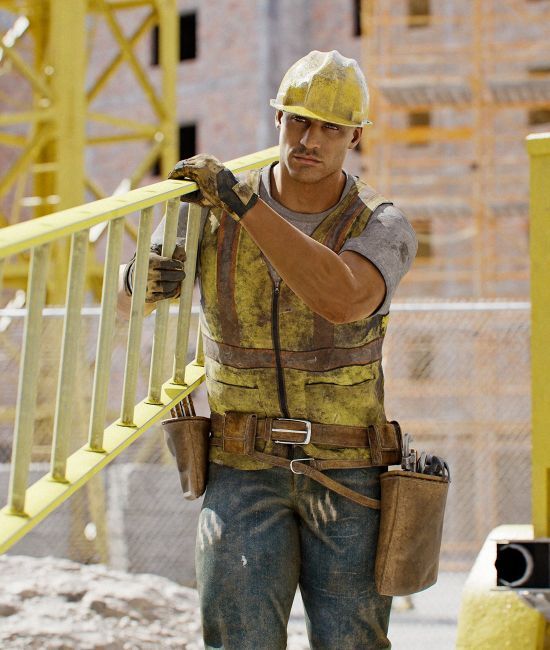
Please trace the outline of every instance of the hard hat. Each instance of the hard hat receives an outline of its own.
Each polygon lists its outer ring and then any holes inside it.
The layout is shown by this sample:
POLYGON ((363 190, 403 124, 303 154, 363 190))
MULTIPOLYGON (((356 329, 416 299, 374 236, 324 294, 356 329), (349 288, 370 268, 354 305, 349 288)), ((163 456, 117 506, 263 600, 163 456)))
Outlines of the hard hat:
POLYGON ((270 99, 270 105, 277 109, 310 118, 347 126, 364 126, 372 123, 367 119, 368 113, 369 95, 366 80, 357 62, 353 59, 344 57, 337 50, 329 52, 312 51, 293 65, 284 76, 275 99, 270 99))

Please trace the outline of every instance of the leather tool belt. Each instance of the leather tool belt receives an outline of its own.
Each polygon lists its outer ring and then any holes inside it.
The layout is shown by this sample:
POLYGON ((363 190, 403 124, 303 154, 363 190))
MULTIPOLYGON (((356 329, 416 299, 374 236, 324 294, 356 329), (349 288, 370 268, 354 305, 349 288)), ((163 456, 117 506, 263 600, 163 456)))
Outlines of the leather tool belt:
POLYGON ((255 414, 230 411, 224 414, 212 413, 210 445, 222 447, 225 452, 245 455, 268 464, 289 469, 296 474, 304 474, 328 488, 364 506, 380 509, 380 501, 365 496, 348 488, 322 473, 326 469, 357 468, 400 464, 402 456, 401 429, 396 421, 362 427, 321 424, 302 419, 276 418, 261 417, 255 414), (292 445, 305 445, 309 443, 326 447, 370 449, 370 460, 354 460, 305 458, 290 460, 286 451, 292 445), (272 443, 273 453, 266 453, 260 450, 268 442, 272 443))

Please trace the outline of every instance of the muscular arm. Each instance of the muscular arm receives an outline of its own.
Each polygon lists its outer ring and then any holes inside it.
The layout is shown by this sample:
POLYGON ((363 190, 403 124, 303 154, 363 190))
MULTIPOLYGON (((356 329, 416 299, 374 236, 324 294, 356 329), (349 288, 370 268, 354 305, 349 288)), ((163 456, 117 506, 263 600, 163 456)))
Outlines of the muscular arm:
POLYGON ((288 286, 314 311, 333 323, 346 323, 361 319, 373 313, 383 302, 386 290, 384 279, 376 266, 361 255, 352 251, 346 251, 339 255, 295 228, 260 199, 240 222, 288 286))

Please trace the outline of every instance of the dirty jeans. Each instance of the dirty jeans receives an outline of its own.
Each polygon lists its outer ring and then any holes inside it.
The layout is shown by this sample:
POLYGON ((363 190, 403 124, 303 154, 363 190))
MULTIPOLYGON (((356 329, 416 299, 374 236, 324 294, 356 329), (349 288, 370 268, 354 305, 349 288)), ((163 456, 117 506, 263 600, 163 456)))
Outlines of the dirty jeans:
MULTIPOLYGON (((210 463, 209 480, 197 531, 196 561, 205 648, 209 650, 285 650, 288 620, 296 589, 299 584, 304 605, 310 646, 313 650, 353 650, 391 648, 387 635, 391 598, 377 594, 374 583, 374 565, 379 523, 379 511, 359 505, 304 476, 279 468, 254 471, 233 469, 210 463)), ((325 473, 347 486, 371 497, 379 498, 379 475, 385 467, 347 470, 330 470, 325 473)))

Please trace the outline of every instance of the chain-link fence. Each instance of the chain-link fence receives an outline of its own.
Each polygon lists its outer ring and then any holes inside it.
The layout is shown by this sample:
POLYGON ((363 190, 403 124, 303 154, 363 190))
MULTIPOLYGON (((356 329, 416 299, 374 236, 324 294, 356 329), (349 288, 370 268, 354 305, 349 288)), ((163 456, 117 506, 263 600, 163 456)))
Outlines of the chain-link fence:
MULTIPOLYGON (((420 304, 402 303, 393 307, 385 347, 386 402, 388 418, 400 420, 403 429, 413 434, 416 448, 439 454, 450 462, 452 480, 445 523, 441 570, 461 574, 469 569, 488 531, 500 523, 524 523, 530 521, 530 420, 529 305, 524 303, 424 302, 420 304)), ((200 503, 182 500, 177 473, 164 444, 161 427, 152 428, 97 477, 11 549, 18 554, 65 556, 83 562, 100 562, 137 572, 155 572, 186 584, 193 584, 194 529, 200 503)), ((49 458, 63 319, 61 310, 50 310, 44 321, 41 368, 32 473, 32 480, 48 471, 45 461, 49 458)), ((4 378, 0 407, 0 497, 5 501, 7 488, 23 318, 15 310, 0 317, 0 369, 4 378)), ((74 388, 72 448, 76 449, 86 441, 98 322, 98 309, 89 309, 81 339, 78 380, 74 388)), ((121 321, 115 330, 108 421, 117 420, 121 396, 127 328, 121 321)), ((150 345, 144 344, 138 399, 146 394, 150 345)), ((155 317, 145 320, 143 342, 151 342, 155 317)), ((207 413, 203 388, 196 398, 199 413, 207 413)), ((176 318, 172 316, 168 337, 171 341, 176 318)), ((446 599, 442 595, 441 606, 444 612, 446 599)))

